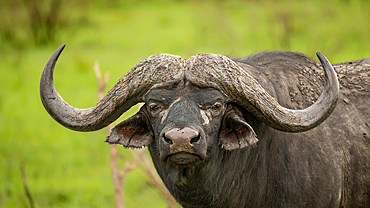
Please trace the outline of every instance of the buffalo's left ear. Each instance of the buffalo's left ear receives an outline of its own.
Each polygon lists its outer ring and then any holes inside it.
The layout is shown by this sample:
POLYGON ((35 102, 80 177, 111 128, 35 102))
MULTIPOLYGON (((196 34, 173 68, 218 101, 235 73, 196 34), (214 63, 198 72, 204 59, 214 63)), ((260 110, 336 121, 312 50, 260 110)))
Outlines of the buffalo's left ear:
POLYGON ((146 114, 145 112, 145 107, 142 107, 138 113, 126 120, 120 123, 113 128, 109 136, 107 137, 106 142, 113 144, 121 144, 126 147, 137 148, 141 148, 141 147, 149 145, 153 137, 153 133, 146 114))
POLYGON ((249 146, 255 146, 258 141, 255 133, 253 129, 245 120, 243 116, 241 108, 235 104, 230 103, 227 108, 221 126, 219 137, 219 143, 221 147, 227 150, 232 150, 249 146))

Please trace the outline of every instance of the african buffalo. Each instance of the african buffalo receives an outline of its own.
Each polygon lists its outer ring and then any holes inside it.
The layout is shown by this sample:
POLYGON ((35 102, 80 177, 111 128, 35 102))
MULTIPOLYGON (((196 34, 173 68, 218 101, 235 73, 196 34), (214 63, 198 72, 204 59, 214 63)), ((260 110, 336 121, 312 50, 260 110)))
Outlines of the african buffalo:
POLYGON ((230 59, 222 55, 203 53, 184 59, 178 56, 167 54, 153 55, 141 61, 124 76, 118 82, 95 107, 84 109, 73 108, 63 100, 54 87, 53 78, 54 66, 64 46, 63 44, 52 56, 46 65, 41 78, 40 89, 42 103, 51 116, 62 125, 75 131, 95 131, 108 125, 135 104, 145 102, 137 114, 117 125, 107 138, 107 142, 134 148, 148 146, 156 170, 171 193, 182 206, 189 207, 370 207, 370 59, 366 59, 333 65, 321 54, 317 53, 321 64, 300 53, 275 51, 258 53, 243 59, 230 59))

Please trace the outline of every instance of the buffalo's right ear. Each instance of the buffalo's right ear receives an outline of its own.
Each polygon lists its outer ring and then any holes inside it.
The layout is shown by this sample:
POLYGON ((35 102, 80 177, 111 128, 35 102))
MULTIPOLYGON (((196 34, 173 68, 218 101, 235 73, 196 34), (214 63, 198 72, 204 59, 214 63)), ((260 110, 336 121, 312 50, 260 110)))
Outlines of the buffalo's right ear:
POLYGON ((153 132, 149 123, 148 117, 145 112, 146 108, 143 106, 138 113, 126 120, 120 123, 113 128, 109 136, 107 137, 106 142, 113 144, 121 144, 126 147, 137 148, 141 148, 145 146, 149 145, 152 140, 153 136, 153 132))
POLYGON ((231 150, 243 148, 249 146, 255 146, 258 141, 256 134, 253 129, 245 120, 243 115, 243 111, 242 107, 238 106, 237 104, 229 103, 222 121, 219 137, 219 143, 221 147, 227 150, 231 150))

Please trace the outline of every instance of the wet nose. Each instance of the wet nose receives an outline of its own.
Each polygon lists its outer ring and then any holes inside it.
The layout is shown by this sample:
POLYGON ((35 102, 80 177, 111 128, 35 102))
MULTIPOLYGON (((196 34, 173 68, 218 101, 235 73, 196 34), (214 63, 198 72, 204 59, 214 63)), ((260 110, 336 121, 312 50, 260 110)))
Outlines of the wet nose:
POLYGON ((170 130, 165 133, 164 138, 165 142, 169 144, 171 149, 170 151, 172 154, 180 152, 186 152, 193 153, 194 151, 192 147, 193 144, 199 142, 201 139, 200 135, 198 131, 188 127, 186 127, 181 129, 179 128, 174 128, 170 130))

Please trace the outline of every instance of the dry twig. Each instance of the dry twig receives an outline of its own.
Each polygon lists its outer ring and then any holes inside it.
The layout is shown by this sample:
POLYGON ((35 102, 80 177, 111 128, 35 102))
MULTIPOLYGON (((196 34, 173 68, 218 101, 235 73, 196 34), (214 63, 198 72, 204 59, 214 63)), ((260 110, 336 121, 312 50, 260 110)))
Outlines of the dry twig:
POLYGON ((24 185, 24 190, 26 194, 28 200, 31 208, 34 208, 35 207, 34 203, 33 198, 29 189, 27 182, 26 174, 24 164, 26 162, 22 162, 20 166, 21 175, 22 179, 23 187, 24 185))

